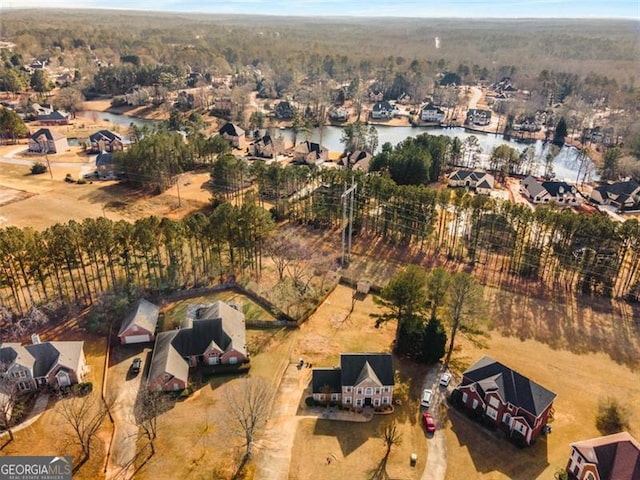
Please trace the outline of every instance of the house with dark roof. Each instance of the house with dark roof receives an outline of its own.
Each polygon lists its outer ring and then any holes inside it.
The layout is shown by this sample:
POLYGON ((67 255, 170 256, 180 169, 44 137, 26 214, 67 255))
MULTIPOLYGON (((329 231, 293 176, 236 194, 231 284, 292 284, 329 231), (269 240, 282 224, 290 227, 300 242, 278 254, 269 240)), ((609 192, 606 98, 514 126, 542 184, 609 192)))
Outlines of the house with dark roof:
POLYGON ((581 201, 576 188, 562 181, 546 181, 540 182, 530 175, 521 181, 521 193, 533 203, 536 204, 555 203, 560 206, 575 206, 580 205, 581 201))
POLYGON ((595 202, 602 205, 611 205, 621 211, 637 210, 640 209, 640 185, 634 180, 623 181, 610 184, 601 185, 593 189, 590 195, 590 199, 595 202))
POLYGON ((331 121, 340 122, 346 122, 349 118, 350 114, 348 109, 339 107, 338 108, 334 108, 330 110, 328 116, 331 121))
POLYGON ((179 329, 158 334, 153 353, 147 382, 149 389, 167 391, 185 389, 187 384, 189 368, 204 365, 234 365, 248 362, 248 353, 246 343, 246 330, 244 314, 224 302, 218 301, 212 304, 188 306, 185 321, 179 329))
POLYGON ((122 151, 125 144, 122 137, 119 134, 109 130, 100 130, 89 136, 89 149, 90 153, 112 152, 117 151, 122 151))
POLYGON ((249 145, 248 151, 249 155, 261 158, 273 159, 280 155, 282 155, 284 151, 284 140, 280 137, 275 137, 268 133, 262 136, 249 145))
POLYGON ((546 426, 549 418, 552 414, 552 407, 556 394, 552 392, 499 362, 487 356, 484 356, 463 373, 462 383, 455 388, 461 395, 461 401, 464 407, 483 416, 485 420, 506 431, 510 438, 520 443, 531 445, 540 434, 546 426))
POLYGON ((365 151, 361 150, 356 150, 358 151, 349 152, 338 161, 338 164, 344 166, 349 169, 354 170, 358 170, 368 172, 369 168, 369 164, 372 158, 371 154, 365 151))
POLYGON ((482 170, 459 169, 453 172, 448 179, 448 186, 454 188, 458 187, 471 189, 475 191, 479 194, 489 195, 494 188, 495 180, 492 175, 482 170))
POLYGON ((484 109, 469 109, 467 112, 466 123, 469 125, 481 126, 485 126, 490 124, 492 115, 490 110, 484 109))
POLYGON ((314 142, 305 141, 298 144, 294 149, 293 163, 304 163, 310 165, 316 165, 328 160, 328 149, 322 145, 314 142))
POLYGON ((66 112, 58 110, 54 110, 53 112, 46 114, 37 116, 37 120, 40 125, 45 126, 67 125, 71 122, 69 122, 70 115, 66 112))
POLYGON ((118 335, 122 344, 127 344, 149 342, 154 340, 157 324, 159 312, 159 307, 143 298, 140 298, 126 316, 121 325, 118 335))
POLYGON ((55 154, 70 150, 66 137, 60 134, 53 132, 47 128, 41 128, 29 137, 28 148, 28 153, 35 154, 55 154))
POLYGON ((286 101, 281 101, 276 105, 275 110, 275 115, 277 119, 284 120, 290 120, 294 117, 296 110, 294 106, 290 102, 286 101))
POLYGON ((420 117, 421 121, 426 122, 435 122, 439 123, 444 121, 445 115, 445 111, 431 103, 429 103, 422 107, 420 117))
POLYGON ((390 119, 394 117, 395 108, 387 101, 379 101, 374 104, 371 113, 371 119, 390 119))
POLYGON ((321 402, 336 402, 348 407, 354 407, 359 408, 368 406, 377 407, 392 404, 394 384, 394 372, 391 354, 381 353, 342 353, 340 357, 340 367, 332 368, 314 368, 312 374, 312 390, 314 400, 321 402))
POLYGON ((48 386, 54 388, 59 388, 82 382, 88 370, 84 354, 82 341, 71 341, 41 342, 36 334, 33 344, 23 346, 17 343, 6 343, 0 344, 0 378, 15 382, 19 391, 34 391, 42 387, 48 386))
POLYGON ((228 141, 235 147, 240 147, 240 144, 244 142, 245 138, 245 131, 237 125, 230 122, 226 122, 218 131, 218 134, 225 138, 228 141))
POLYGON ((571 454, 566 469, 570 480, 640 480, 640 443, 627 432, 622 432, 615 434, 599 437, 571 444, 571 454))

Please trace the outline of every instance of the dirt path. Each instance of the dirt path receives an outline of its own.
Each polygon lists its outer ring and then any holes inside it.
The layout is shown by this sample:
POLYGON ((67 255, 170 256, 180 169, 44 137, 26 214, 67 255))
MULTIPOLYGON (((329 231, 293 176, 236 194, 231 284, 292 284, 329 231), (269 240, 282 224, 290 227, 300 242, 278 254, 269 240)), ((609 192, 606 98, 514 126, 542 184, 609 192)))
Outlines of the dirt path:
POLYGON ((478 102, 482 97, 482 91, 480 88, 471 86, 470 88, 472 92, 472 96, 471 96, 469 101, 468 106, 469 109, 473 109, 477 108, 477 104, 478 102))
POLYGON ((265 438, 258 446, 261 451, 259 460, 257 464, 256 478, 268 480, 288 480, 292 451, 298 423, 300 419, 309 417, 296 416, 302 393, 310 381, 311 369, 298 369, 295 364, 290 364, 284 374, 274 402, 274 406, 271 417, 268 423, 265 438))

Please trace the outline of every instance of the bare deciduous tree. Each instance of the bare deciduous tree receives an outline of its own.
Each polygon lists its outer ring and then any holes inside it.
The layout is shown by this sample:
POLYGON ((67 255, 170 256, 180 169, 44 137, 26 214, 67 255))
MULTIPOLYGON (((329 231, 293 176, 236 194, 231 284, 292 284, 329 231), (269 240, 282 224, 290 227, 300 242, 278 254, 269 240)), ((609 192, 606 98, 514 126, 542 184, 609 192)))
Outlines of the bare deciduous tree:
POLYGON ((234 478, 238 478, 252 454, 255 443, 267 421, 269 414, 274 392, 273 388, 263 377, 249 377, 240 380, 224 392, 223 396, 225 400, 229 420, 227 424, 232 432, 243 439, 244 454, 239 465, 234 478))
POLYGON ((143 435, 147 438, 151 451, 151 455, 155 454, 155 449, 154 442, 158 434, 158 417, 171 407, 170 401, 163 392, 151 391, 145 388, 141 393, 134 407, 134 422, 138 425, 141 430, 143 435))
POLYGON ((7 431, 9 438, 9 442, 13 440, 13 434, 11 426, 11 418, 17 402, 18 390, 16 381, 5 376, 1 377, 2 382, 2 386, 0 389, 0 431, 7 431))
POLYGON ((69 434, 73 443, 77 444, 81 448, 83 456, 77 468, 90 457, 92 444, 108 411, 108 407, 96 393, 92 393, 84 396, 78 397, 61 398, 58 403, 56 409, 69 429, 69 434))
POLYGON ((370 480, 385 480, 390 478, 386 470, 386 466, 393 446, 397 446, 401 444, 401 434, 398 430, 396 422, 394 420, 393 422, 384 424, 380 427, 379 435, 383 442, 386 449, 383 457, 377 467, 370 475, 370 480))

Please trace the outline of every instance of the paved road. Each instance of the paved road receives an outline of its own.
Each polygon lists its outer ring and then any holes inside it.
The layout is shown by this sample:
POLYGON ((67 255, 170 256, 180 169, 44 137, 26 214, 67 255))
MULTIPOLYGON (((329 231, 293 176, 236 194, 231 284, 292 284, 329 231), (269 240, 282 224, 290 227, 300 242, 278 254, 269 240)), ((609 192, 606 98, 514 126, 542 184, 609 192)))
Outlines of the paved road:
MULTIPOLYGON (((0 163, 31 166, 35 162, 39 161, 44 162, 45 158, 39 155, 32 157, 34 158, 24 159, 13 158, 17 155, 25 151, 25 146, 21 146, 11 151, 4 156, 0 156, 0 163)), ((88 158, 87 162, 82 163, 78 162, 59 162, 52 158, 49 159, 51 164, 57 167, 68 168, 73 168, 82 167, 81 175, 92 172, 96 169, 95 161, 97 156, 93 155, 88 158)))
POLYGON ((429 388, 433 390, 432 404, 429 409, 435 421, 437 429, 433 436, 427 437, 427 459, 424 471, 422 476, 422 480, 444 480, 445 478, 447 464, 446 451, 446 446, 444 430, 441 428, 442 424, 439 413, 441 403, 445 401, 446 389, 438 386, 439 377, 442 371, 439 366, 431 369, 426 376, 423 384, 423 388, 429 388))

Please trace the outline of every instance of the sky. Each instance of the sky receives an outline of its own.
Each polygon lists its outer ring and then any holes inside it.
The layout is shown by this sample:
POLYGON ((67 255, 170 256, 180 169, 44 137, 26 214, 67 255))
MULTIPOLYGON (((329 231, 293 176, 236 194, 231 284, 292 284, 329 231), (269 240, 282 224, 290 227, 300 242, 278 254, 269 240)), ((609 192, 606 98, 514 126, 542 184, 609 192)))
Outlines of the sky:
POLYGON ((219 13, 275 15, 318 16, 339 16, 378 17, 382 16, 407 17, 512 18, 623 18, 640 20, 640 0, 513 0, 324 0, 122 0, 22 0, 0 0, 0 5, 4 8, 88 8, 219 13))

